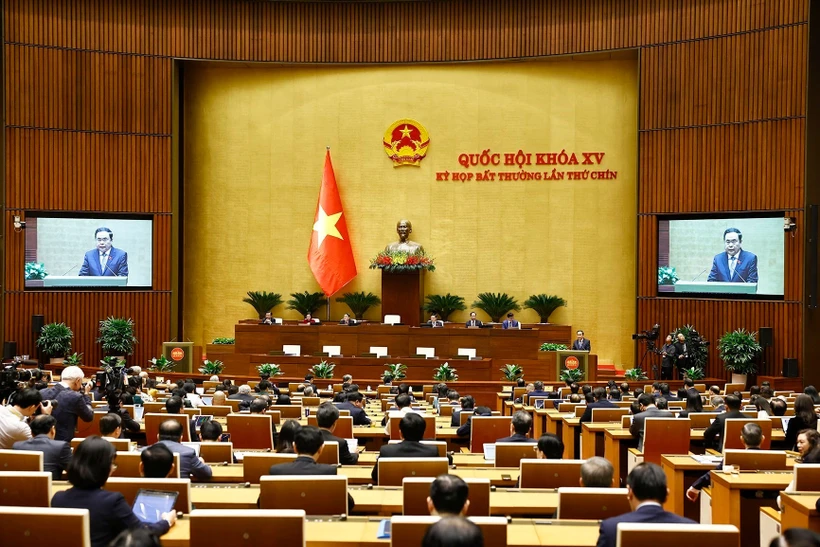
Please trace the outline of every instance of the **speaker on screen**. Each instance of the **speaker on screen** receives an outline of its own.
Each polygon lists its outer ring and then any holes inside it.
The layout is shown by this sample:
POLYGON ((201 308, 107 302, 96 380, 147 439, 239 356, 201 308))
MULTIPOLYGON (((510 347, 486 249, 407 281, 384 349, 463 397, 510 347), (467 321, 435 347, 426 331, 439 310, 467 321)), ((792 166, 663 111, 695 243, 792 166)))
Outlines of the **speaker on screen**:
POLYGON ((32 315, 31 319, 32 331, 35 335, 39 335, 41 332, 44 325, 44 315, 32 315))
POLYGON ((761 346, 765 347, 769 347, 773 345, 773 329, 770 327, 761 327, 759 330, 759 342, 761 346))
POLYGON ((798 377, 798 362, 796 358, 784 358, 783 363, 782 376, 784 377, 793 378, 798 377))
POLYGON ((3 360, 6 361, 12 360, 15 355, 17 355, 17 341, 4 341, 3 346, 3 360))

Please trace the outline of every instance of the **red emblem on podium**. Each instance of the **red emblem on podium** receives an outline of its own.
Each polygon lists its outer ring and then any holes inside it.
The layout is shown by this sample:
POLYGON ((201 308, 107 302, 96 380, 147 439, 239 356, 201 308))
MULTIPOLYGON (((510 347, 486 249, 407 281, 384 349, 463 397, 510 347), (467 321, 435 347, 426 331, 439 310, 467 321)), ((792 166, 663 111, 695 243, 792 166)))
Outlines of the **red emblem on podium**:
POLYGON ((393 123, 387 130, 384 136, 383 143, 386 154, 393 161, 394 167, 406 165, 419 166, 422 159, 426 156, 430 140, 426 128, 417 121, 409 119, 402 119, 393 123))
POLYGON ((573 356, 568 356, 570 357, 567 357, 564 364, 566 369, 572 370, 577 369, 579 366, 579 361, 577 358, 573 356))
POLYGON ((172 360, 177 361, 179 361, 183 359, 185 355, 183 349, 181 348, 174 348, 170 353, 172 360))

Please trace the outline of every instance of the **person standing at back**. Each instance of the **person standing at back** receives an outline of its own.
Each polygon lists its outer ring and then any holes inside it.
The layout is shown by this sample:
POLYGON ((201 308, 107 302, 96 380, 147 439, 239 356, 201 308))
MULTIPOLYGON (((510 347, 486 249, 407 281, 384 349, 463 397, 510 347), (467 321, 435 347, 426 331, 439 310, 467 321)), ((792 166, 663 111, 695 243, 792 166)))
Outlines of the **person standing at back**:
POLYGON ((88 422, 93 420, 93 412, 90 399, 91 383, 83 384, 84 373, 78 366, 70 366, 63 369, 60 382, 53 387, 45 389, 40 392, 43 399, 54 400, 58 403, 52 413, 57 422, 55 440, 70 441, 74 436, 78 419, 88 422))

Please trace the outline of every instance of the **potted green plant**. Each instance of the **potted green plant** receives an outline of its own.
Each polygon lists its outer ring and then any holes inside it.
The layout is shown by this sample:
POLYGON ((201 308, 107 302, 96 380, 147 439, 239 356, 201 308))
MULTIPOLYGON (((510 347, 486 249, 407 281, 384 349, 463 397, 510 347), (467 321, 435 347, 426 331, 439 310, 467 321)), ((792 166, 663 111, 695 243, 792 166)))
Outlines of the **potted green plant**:
POLYGON ((454 381, 458 380, 457 370, 455 368, 451 368, 447 362, 434 370, 433 380, 440 381, 438 382, 454 381))
POLYGON ((705 370, 708 358, 708 343, 701 336, 693 325, 688 324, 677 328, 670 334, 675 342, 678 334, 683 334, 687 348, 687 352, 689 356, 689 364, 705 370))
POLYGON ((524 374, 523 368, 517 364, 505 364, 503 368, 499 369, 502 372, 504 380, 514 382, 518 380, 519 378, 523 378, 524 374))
POLYGON ((324 360, 310 368, 310 372, 318 379, 332 379, 334 374, 335 364, 328 361, 324 360))
POLYGON ((31 262, 25 264, 24 268, 25 270, 25 280, 41 280, 46 278, 48 274, 43 263, 31 262))
POLYGON ((349 308, 357 320, 361 320, 368 309, 381 304, 381 299, 376 295, 370 292, 365 293, 366 292, 345 292, 342 297, 335 298, 337 302, 346 304, 349 308))
POLYGON ((258 319, 263 319, 266 313, 282 303, 281 294, 272 292, 262 291, 247 291, 247 298, 243 298, 243 302, 250 304, 254 309, 258 315, 258 319))
POLYGON ((565 382, 567 386, 582 381, 584 376, 583 371, 579 369, 565 369, 560 372, 559 379, 565 382))
POLYGON ((273 376, 280 376, 285 374, 281 371, 281 367, 277 364, 265 363, 256 367, 258 371, 261 379, 267 379, 273 376))
POLYGON ((225 365, 222 361, 218 360, 211 361, 206 359, 203 362, 202 366, 198 369, 201 374, 208 376, 218 375, 221 374, 224 369, 225 365))
POLYGON ((531 295, 524 303, 524 308, 532 309, 539 315, 540 323, 548 323, 551 314, 560 307, 566 306, 566 301, 562 298, 555 295, 540 294, 536 295, 531 295))
POLYGON ((233 337, 218 337, 213 339, 212 344, 217 345, 231 345, 235 344, 235 338, 233 337))
POLYGON ((465 300, 462 296, 447 294, 445 295, 434 294, 426 296, 423 308, 427 313, 434 313, 446 322, 453 312, 466 310, 465 300))
POLYGON ((550 351, 567 350, 568 346, 564 344, 547 342, 545 342, 540 345, 539 351, 550 351))
POLYGON ((122 357, 118 356, 104 356, 99 362, 102 369, 109 368, 124 368, 126 364, 126 360, 122 357))
POLYGON ((757 332, 751 332, 741 328, 724 334, 720 339, 718 345, 719 356, 723 360, 725 369, 732 373, 732 383, 742 383, 746 385, 748 375, 757 373, 757 358, 763 349, 757 341, 757 332))
POLYGON ((498 323, 505 314, 511 310, 520 311, 521 308, 516 299, 505 293, 481 293, 477 295, 477 300, 473 302, 472 307, 482 310, 490 317, 492 322, 498 323))
POLYGON ((152 364, 149 368, 149 370, 157 372, 173 372, 175 365, 175 363, 163 355, 158 358, 153 358, 147 361, 152 364))
POLYGON ((705 376, 703 369, 699 367, 691 367, 684 370, 684 376, 692 380, 702 380, 705 376))
POLYGON ((625 371, 624 378, 629 381, 638 381, 647 380, 648 378, 643 369, 636 367, 625 371))
POLYGON ((73 354, 67 356, 62 363, 66 366, 82 366, 83 358, 83 353, 74 352, 73 354))
POLYGON ((385 364, 386 370, 384 371, 383 376, 389 374, 396 381, 400 381, 406 378, 407 367, 399 362, 394 364, 385 364))
POLYGON ((71 344, 73 337, 73 331, 64 323, 51 323, 44 325, 37 339, 36 344, 43 354, 49 356, 51 364, 62 363, 67 354, 71 351, 71 344))
POLYGON ((295 310, 303 316, 309 314, 313 315, 319 308, 327 303, 327 300, 323 292, 317 292, 311 293, 306 291, 302 293, 292 293, 289 295, 293 298, 287 301, 287 309, 295 310))
POLYGON ((134 323, 132 319, 126 318, 109 317, 99 322, 99 335, 97 342, 101 344, 103 351, 108 355, 123 357, 132 353, 134 346, 138 341, 134 333, 134 323))
POLYGON ((680 278, 677 276, 675 267, 666 266, 662 266, 658 268, 658 285, 674 285, 680 278))

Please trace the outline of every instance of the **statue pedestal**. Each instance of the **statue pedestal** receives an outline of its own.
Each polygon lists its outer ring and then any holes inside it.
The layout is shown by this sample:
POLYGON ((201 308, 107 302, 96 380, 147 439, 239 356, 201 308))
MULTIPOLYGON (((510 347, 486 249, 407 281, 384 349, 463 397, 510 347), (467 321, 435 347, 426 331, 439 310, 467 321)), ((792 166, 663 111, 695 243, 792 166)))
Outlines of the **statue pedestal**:
POLYGON ((416 327, 420 325, 424 270, 408 272, 389 272, 382 270, 382 315, 396 314, 400 316, 403 324, 416 327))

